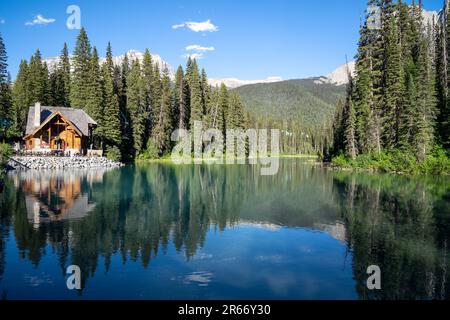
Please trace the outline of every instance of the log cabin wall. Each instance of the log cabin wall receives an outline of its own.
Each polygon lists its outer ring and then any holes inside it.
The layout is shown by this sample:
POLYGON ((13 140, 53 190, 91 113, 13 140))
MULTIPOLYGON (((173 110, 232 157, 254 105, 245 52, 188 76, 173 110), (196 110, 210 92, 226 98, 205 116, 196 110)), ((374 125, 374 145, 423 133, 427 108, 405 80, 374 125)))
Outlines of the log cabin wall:
POLYGON ((83 138, 71 124, 59 115, 57 115, 31 136, 26 138, 26 146, 27 150, 38 149, 65 150, 69 149, 81 151, 83 138))

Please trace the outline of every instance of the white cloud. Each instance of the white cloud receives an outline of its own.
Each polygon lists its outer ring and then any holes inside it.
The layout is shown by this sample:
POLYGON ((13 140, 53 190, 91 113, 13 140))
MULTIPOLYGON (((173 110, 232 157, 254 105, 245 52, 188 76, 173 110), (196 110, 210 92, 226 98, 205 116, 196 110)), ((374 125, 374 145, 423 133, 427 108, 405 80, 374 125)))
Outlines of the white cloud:
POLYGON ((204 58, 204 54, 202 53, 191 53, 193 54, 188 54, 182 55, 182 58, 186 58, 186 59, 190 57, 191 59, 195 59, 197 60, 202 59, 204 58))
POLYGON ((46 18, 44 17, 40 14, 39 14, 34 17, 36 18, 32 20, 25 23, 26 26, 43 25, 54 23, 56 20, 52 18, 46 18))
POLYGON ((207 20, 203 22, 195 22, 191 21, 180 24, 173 25, 172 27, 173 29, 177 29, 185 27, 195 32, 215 32, 219 30, 219 28, 215 25, 208 19, 209 20, 207 20))
POLYGON ((216 49, 212 46, 208 47, 204 47, 199 45, 190 45, 185 48, 186 51, 195 51, 200 52, 213 51, 216 49))

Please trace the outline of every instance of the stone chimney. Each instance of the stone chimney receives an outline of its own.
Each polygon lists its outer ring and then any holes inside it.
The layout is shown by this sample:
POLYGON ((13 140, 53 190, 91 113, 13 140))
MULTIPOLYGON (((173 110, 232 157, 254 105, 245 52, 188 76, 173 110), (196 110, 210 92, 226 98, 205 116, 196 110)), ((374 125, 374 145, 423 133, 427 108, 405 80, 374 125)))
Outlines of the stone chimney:
POLYGON ((35 128, 40 126, 41 122, 41 106, 40 102, 36 102, 34 108, 34 126, 35 128))

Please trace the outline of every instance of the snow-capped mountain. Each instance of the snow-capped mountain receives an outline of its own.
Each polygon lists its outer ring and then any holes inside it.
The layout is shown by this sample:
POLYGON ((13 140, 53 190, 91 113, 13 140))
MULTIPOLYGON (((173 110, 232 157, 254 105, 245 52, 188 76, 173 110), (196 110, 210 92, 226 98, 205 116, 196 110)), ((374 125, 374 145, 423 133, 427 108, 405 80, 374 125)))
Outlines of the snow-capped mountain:
POLYGON ((337 85, 347 84, 349 81, 349 76, 348 78, 349 72, 353 77, 355 74, 355 69, 356 65, 355 61, 352 61, 339 67, 335 70, 326 76, 331 82, 337 85))
MULTIPOLYGON (((229 88, 233 89, 242 86, 251 84, 262 83, 269 83, 278 82, 284 80, 280 77, 270 77, 260 80, 242 80, 235 78, 209 79, 209 83, 213 86, 219 85, 220 86, 222 82, 229 88)), ((172 80, 175 78, 175 72, 172 66, 161 58, 161 56, 157 54, 151 54, 152 56, 153 62, 158 64, 160 70, 168 69, 169 75, 172 80)), ((136 60, 138 60, 141 64, 144 58, 144 53, 137 50, 131 50, 127 51, 126 54, 130 62, 136 60)), ((43 60, 47 65, 50 71, 54 70, 58 66, 60 59, 59 55, 55 57, 50 57, 43 60)), ((114 65, 121 65, 124 59, 125 54, 117 56, 113 56, 113 61, 114 65)), ((100 58, 100 62, 101 64, 106 61, 106 58, 100 58)), ((71 63, 72 65, 72 57, 70 57, 71 63)))
MULTIPOLYGON (((173 79, 175 74, 173 69, 171 65, 164 61, 159 55, 155 54, 151 54, 153 61, 153 63, 157 63, 161 71, 167 68, 170 78, 173 79)), ((129 50, 126 54, 130 62, 137 59, 141 64, 144 58, 144 53, 136 50, 129 50)), ((53 70, 59 63, 61 57, 51 57, 43 60, 48 66, 49 70, 53 70)), ((121 65, 124 59, 125 54, 113 57, 113 61, 114 65, 121 65)), ((100 58, 100 62, 101 64, 106 61, 106 58, 100 58)), ((72 60, 72 56, 70 59, 72 60)))
POLYGON ((435 11, 428 11, 424 10, 422 11, 422 15, 423 21, 425 26, 431 25, 439 20, 439 13, 435 11))
POLYGON ((209 81, 210 85, 215 86, 220 86, 223 82, 228 88, 233 89, 243 86, 252 84, 265 83, 271 83, 283 81, 284 80, 280 77, 268 77, 268 78, 260 80, 242 80, 235 78, 212 79, 209 79, 209 81))
MULTIPOLYGON (((49 70, 49 71, 53 71, 58 65, 60 61, 60 57, 58 56, 54 56, 56 57, 51 57, 43 59, 43 63, 44 61, 46 63, 49 70)), ((72 57, 70 57, 70 61, 72 62, 72 57)))
MULTIPOLYGON (((157 63, 158 66, 162 73, 162 71, 167 68, 169 75, 171 79, 174 79, 175 74, 174 70, 170 64, 166 62, 157 54, 151 54, 153 62, 153 63, 157 63)), ((143 61, 144 57, 144 53, 136 50, 129 50, 126 54, 130 62, 136 60, 138 60, 141 64, 143 61)), ((125 56, 125 54, 124 54, 122 55, 113 57, 113 61, 114 65, 121 65, 125 56)), ((103 58, 99 60, 102 63, 107 59, 103 58)))
POLYGON ((316 80, 315 81, 316 84, 334 84, 338 86, 347 84, 349 81, 349 76, 348 78, 349 71, 352 76, 356 75, 355 74, 355 65, 356 65, 355 61, 352 61, 339 67, 335 70, 329 74, 316 80))

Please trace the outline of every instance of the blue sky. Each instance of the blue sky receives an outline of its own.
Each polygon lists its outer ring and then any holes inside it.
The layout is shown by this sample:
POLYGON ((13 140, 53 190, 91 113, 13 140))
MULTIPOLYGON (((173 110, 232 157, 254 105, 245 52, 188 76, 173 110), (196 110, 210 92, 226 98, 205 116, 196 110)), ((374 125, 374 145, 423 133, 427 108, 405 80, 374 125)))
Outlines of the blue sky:
MULTIPOLYGON (((48 0, 35 1, 0 0, 0 31, 6 43, 11 75, 15 78, 20 60, 29 58, 38 47, 45 57, 59 55, 64 42, 68 42, 69 50, 73 48, 78 30, 70 30, 65 26, 69 15, 65 11, 70 4, 78 5, 81 10, 81 23, 86 29, 92 44, 96 46, 103 57, 107 43, 111 41, 114 55, 122 54, 130 49, 143 50, 148 47, 151 52, 159 54, 174 67, 185 64, 186 46, 197 45, 209 49, 198 62, 205 67, 210 78, 236 77, 242 79, 263 79, 270 76, 279 76, 285 79, 301 78, 327 74, 345 62, 345 56, 352 60, 356 50, 360 17, 364 15, 367 0, 307 0, 220 0, 160 1, 130 0, 126 1, 106 0, 85 1, 73 0, 48 0), (36 15, 41 15, 42 24, 26 25, 36 19, 36 15), (186 22, 205 22, 209 20, 211 24, 187 25, 186 22), (188 26, 195 30, 202 29, 207 31, 193 31, 188 26), (185 27, 174 28, 177 24, 185 27)), ((444 0, 423 0, 426 10, 439 10, 444 0)))

